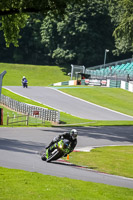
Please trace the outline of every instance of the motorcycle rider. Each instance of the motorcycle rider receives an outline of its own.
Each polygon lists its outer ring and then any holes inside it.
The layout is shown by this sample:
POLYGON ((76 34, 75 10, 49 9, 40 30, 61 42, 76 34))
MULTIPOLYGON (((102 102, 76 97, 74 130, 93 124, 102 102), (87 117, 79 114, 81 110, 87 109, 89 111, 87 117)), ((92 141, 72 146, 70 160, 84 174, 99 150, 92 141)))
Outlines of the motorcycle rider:
MULTIPOLYGON (((46 148, 47 150, 49 147, 48 155, 49 154, 56 148, 54 148, 54 144, 61 140, 62 139, 66 139, 70 141, 71 148, 70 149, 69 153, 68 154, 73 151, 75 147, 77 144, 77 137, 78 133, 76 129, 72 129, 72 130, 69 131, 71 132, 64 132, 64 134, 62 134, 54 138, 52 141, 46 148), (49 148, 50 146, 52 148, 49 148)), ((68 155, 64 155, 64 157, 66 156, 68 155)))
POLYGON ((23 76, 22 80, 22 84, 24 88, 25 84, 27 84, 28 81, 27 80, 25 76, 23 76))

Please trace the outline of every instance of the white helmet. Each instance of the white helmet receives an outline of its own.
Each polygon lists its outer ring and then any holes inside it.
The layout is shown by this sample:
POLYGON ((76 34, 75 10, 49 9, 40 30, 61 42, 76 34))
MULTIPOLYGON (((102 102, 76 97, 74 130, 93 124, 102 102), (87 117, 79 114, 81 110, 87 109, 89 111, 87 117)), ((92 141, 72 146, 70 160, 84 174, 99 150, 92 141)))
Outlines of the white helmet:
POLYGON ((70 132, 70 134, 73 140, 77 138, 78 133, 76 129, 72 129, 70 132))
POLYGON ((22 77, 25 78, 25 76, 22 77))

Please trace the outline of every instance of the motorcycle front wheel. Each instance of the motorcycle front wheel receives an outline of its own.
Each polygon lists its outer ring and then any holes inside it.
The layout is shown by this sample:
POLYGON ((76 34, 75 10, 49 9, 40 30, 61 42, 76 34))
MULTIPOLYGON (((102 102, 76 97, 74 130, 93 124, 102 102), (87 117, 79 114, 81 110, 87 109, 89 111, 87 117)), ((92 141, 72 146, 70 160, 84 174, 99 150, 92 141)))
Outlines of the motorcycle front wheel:
POLYGON ((60 152, 57 150, 53 155, 52 153, 46 161, 47 162, 51 162, 52 160, 56 160, 60 158, 61 156, 60 152))

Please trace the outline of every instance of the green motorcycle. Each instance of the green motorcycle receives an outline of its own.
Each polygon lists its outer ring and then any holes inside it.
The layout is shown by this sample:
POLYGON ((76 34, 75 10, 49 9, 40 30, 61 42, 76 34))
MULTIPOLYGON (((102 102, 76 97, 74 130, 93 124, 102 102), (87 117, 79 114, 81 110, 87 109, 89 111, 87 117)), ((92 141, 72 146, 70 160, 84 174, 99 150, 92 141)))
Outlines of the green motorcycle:
POLYGON ((50 161, 56 160, 60 158, 65 156, 70 153, 70 149, 71 145, 70 146, 70 141, 66 139, 63 139, 59 141, 51 146, 47 149, 46 150, 46 151, 41 157, 42 160, 48 162, 52 162, 50 161))

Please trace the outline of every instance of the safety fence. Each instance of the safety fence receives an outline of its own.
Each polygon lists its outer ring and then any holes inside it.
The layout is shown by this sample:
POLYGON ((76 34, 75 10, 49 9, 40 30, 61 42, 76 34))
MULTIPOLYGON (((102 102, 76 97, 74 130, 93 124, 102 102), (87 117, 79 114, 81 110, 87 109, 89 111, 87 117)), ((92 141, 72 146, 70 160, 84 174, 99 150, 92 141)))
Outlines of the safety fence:
POLYGON ((0 99, 0 103, 8 107, 17 112, 19 112, 25 114, 29 114, 31 116, 35 116, 41 119, 48 121, 52 121, 58 123, 59 123, 60 119, 60 112, 55 110, 52 110, 44 108, 37 106, 32 105, 20 102, 13 99, 4 95, 1 95, 0 99))

